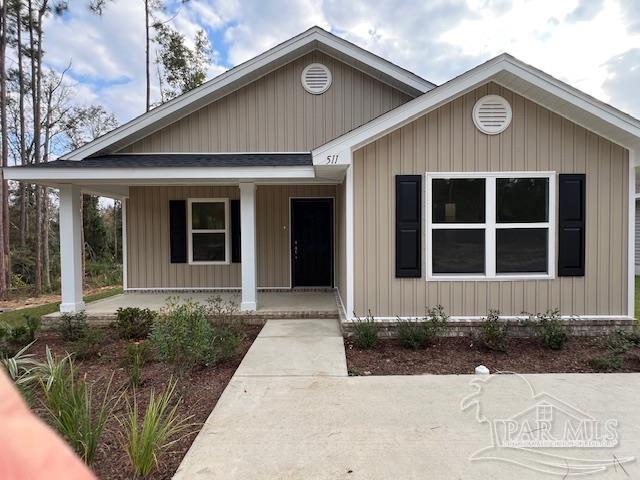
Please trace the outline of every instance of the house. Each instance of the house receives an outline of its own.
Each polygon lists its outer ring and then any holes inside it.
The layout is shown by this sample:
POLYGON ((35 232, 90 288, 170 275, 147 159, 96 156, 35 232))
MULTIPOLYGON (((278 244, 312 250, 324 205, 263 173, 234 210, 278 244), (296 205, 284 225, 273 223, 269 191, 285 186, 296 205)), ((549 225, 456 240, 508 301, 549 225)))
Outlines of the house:
POLYGON ((124 200, 125 228, 124 288, 129 291, 241 290, 241 310, 259 309, 257 291, 310 288, 335 288, 345 322, 369 311, 380 320, 421 315, 426 305, 442 304, 455 320, 476 320, 494 308, 508 316, 559 308, 563 316, 630 323, 634 313, 635 166, 640 146, 640 121, 506 54, 500 55, 439 86, 316 26, 48 164, 5 168, 5 177, 60 188, 62 312, 83 310, 79 208, 82 191, 124 200))

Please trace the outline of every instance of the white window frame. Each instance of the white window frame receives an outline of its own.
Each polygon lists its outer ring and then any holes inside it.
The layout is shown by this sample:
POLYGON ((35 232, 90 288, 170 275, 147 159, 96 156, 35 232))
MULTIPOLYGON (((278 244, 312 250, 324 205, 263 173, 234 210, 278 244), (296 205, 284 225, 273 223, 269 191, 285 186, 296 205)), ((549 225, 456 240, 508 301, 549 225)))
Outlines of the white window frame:
POLYGON ((516 172, 448 172, 426 173, 425 211, 426 215, 426 281, 502 281, 525 280, 548 280, 556 278, 556 171, 518 171, 516 172), (464 179, 467 178, 485 178, 485 223, 447 223, 433 224, 432 213, 432 180, 437 179, 464 179), (496 223, 496 182, 496 178, 549 178, 548 222, 522 223, 496 223), (485 274, 433 274, 433 251, 432 232, 436 229, 485 229, 485 274), (499 228, 513 229, 518 228, 548 228, 548 273, 496 273, 496 230, 499 228))
POLYGON ((229 202, 229 198, 188 198, 188 205, 188 263, 194 265, 222 265, 229 264, 230 254, 230 233, 229 202), (193 261, 193 233, 225 233, 225 259, 222 261, 193 261), (225 219, 225 229, 192 229, 192 205, 195 203, 224 203, 225 219))

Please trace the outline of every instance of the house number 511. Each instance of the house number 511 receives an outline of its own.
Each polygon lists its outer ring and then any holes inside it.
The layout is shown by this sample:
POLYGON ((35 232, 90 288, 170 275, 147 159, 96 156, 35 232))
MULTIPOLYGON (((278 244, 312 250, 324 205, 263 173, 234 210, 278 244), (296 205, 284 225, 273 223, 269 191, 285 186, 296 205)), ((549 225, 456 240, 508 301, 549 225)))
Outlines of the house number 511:
POLYGON ((339 154, 336 154, 332 155, 328 155, 326 158, 328 166, 329 165, 334 165, 338 163, 339 154))

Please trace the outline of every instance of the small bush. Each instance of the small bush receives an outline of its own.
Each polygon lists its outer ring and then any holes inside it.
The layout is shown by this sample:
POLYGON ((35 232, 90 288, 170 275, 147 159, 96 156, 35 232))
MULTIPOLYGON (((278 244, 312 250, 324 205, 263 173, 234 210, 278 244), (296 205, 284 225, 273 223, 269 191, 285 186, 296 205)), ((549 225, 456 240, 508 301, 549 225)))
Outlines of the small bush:
POLYGON ((24 315, 24 323, 12 326, 4 322, 0 322, 0 356, 13 356, 20 350, 27 345, 31 344, 35 339, 36 334, 40 326, 40 320, 36 317, 24 315))
POLYGON ((480 331, 480 341, 484 347, 490 350, 504 352, 507 350, 507 345, 508 327, 506 323, 500 322, 499 318, 500 312, 497 310, 490 310, 487 316, 483 321, 480 331))
POLYGON ((80 380, 75 378, 73 360, 68 355, 59 360, 47 350, 48 378, 43 381, 44 403, 52 424, 80 457, 88 464, 92 463, 105 426, 118 403, 120 398, 111 394, 111 387, 113 375, 106 385, 101 401, 94 403, 94 384, 90 384, 84 379, 80 380))
POLYGON ((219 296, 212 297, 207 300, 207 313, 209 318, 216 324, 230 324, 234 323, 234 317, 238 310, 238 306, 236 302, 232 300, 225 301, 219 296))
POLYGON ((154 323, 149 339, 155 348, 161 360, 171 364, 177 369, 183 371, 198 366, 205 366, 215 364, 225 360, 233 355, 242 338, 238 328, 232 324, 212 325, 207 316, 208 311, 206 307, 191 301, 181 303, 171 302, 154 323))
POLYGON ((424 322, 422 322, 418 319, 402 320, 398 316, 397 329, 397 334, 398 340, 401 346, 415 350, 425 346, 429 339, 429 334, 424 322))
POLYGON ((130 383, 133 387, 138 387, 141 382, 142 367, 151 359, 151 352, 146 342, 135 342, 127 346, 124 359, 124 367, 129 377, 130 383))
POLYGON ((57 329, 64 341, 75 341, 84 336, 87 326, 86 312, 79 312, 77 313, 64 313, 60 318, 57 329))
POLYGON ((143 340, 147 338, 151 330, 153 323, 157 316, 157 314, 149 309, 143 309, 132 307, 127 308, 118 308, 115 324, 119 337, 128 340, 143 340))
POLYGON ((632 349, 640 346, 640 335, 634 332, 630 333, 620 330, 609 334, 605 339, 605 345, 608 351, 606 355, 591 359, 589 363, 595 370, 619 370, 623 368, 625 355, 632 349))
POLYGON ((376 324, 370 311, 364 319, 356 316, 356 321, 353 325, 353 341, 356 347, 360 349, 371 349, 377 344, 378 338, 378 327, 376 324))
POLYGON ((535 315, 529 315, 528 324, 532 327, 534 332, 541 338, 544 346, 553 350, 561 350, 565 345, 569 338, 569 331, 566 325, 562 322, 559 310, 549 310, 545 313, 539 313, 535 315))
POLYGON ((446 330, 449 317, 446 313, 442 305, 436 305, 438 306, 428 309, 427 310, 427 315, 425 327, 429 338, 430 339, 443 334, 446 330))
POLYGON ((595 370, 601 371, 605 371, 620 370, 623 365, 623 357, 614 355, 606 355, 604 356, 596 357, 589 360, 589 365, 595 370))
POLYGON ((170 380, 168 386, 160 395, 156 396, 154 390, 151 391, 147 408, 141 417, 136 397, 134 395, 133 406, 127 401, 127 412, 125 417, 120 421, 122 429, 123 446, 129 458, 135 477, 146 477, 156 468, 159 462, 158 458, 163 451, 175 441, 175 437, 189 428, 191 424, 187 423, 192 417, 181 418, 178 414, 177 407, 180 400, 174 401, 176 382, 170 380))
POLYGON ((228 324, 224 325, 215 325, 212 327, 214 336, 211 359, 215 364, 223 362, 233 357, 241 343, 241 342, 245 335, 235 325, 228 324))
POLYGON ((97 357, 100 353, 100 348, 104 342, 105 336, 102 330, 94 327, 88 327, 84 329, 82 336, 70 343, 70 348, 74 354, 74 357, 80 360, 85 360, 97 357))

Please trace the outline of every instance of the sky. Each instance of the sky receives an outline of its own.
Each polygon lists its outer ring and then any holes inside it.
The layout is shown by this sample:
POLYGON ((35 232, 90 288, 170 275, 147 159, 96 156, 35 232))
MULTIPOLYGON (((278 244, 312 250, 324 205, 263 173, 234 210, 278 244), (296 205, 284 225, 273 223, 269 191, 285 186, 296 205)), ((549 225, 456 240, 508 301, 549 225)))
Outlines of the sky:
MULTIPOLYGON (((207 75, 211 78, 315 25, 319 26, 383 57, 435 83, 439 84, 501 53, 506 52, 640 119, 640 0, 258 0, 191 0, 184 4, 179 0, 168 0, 165 12, 156 13, 159 19, 170 19, 172 26, 191 39, 199 29, 205 29, 213 46, 212 64, 207 75)), ((99 17, 88 10, 86 0, 71 0, 69 11, 61 17, 48 17, 45 26, 46 66, 61 71, 71 62, 68 78, 75 83, 78 104, 101 104, 123 123, 142 113, 145 105, 144 22, 143 0, 113 0, 99 17)), ((152 100, 158 100, 157 79, 153 78, 152 100)))

